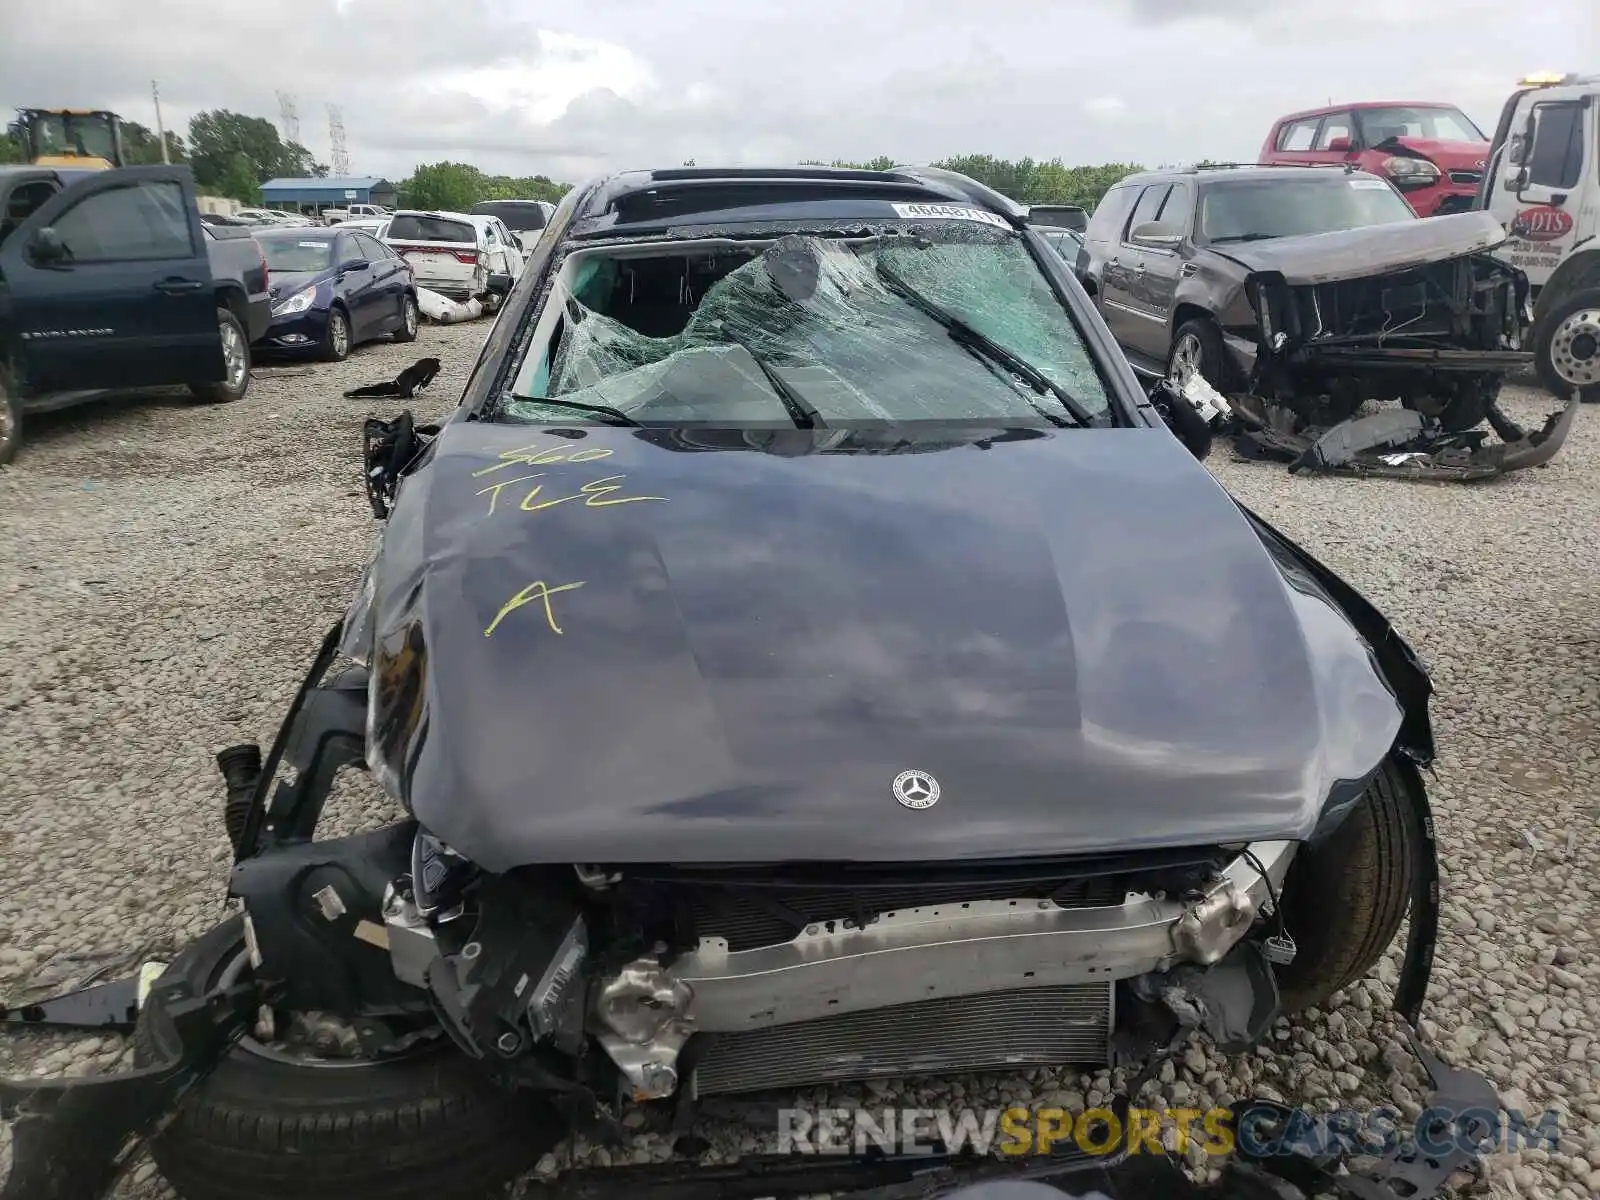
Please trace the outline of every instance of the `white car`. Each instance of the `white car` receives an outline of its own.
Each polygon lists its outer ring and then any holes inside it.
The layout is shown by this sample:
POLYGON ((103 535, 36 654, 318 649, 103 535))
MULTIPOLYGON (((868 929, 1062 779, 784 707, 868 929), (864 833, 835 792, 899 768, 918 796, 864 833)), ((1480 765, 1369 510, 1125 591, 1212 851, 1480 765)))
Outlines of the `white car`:
MULTIPOLYGON (((486 293, 489 276, 499 274, 519 277, 523 264, 522 253, 514 238, 498 218, 450 212, 402 210, 394 214, 380 238, 410 263, 417 285, 461 302, 486 293)), ((485 302, 492 309, 502 298, 497 296, 485 302)))
POLYGON ((383 230, 391 218, 385 217, 364 217, 351 219, 337 223, 341 229, 352 229, 364 232, 375 238, 381 238, 383 230))
POLYGON ((554 206, 551 202, 519 199, 507 199, 481 202, 473 206, 470 215, 494 216, 502 220, 520 247, 526 259, 541 236, 554 212, 554 206))

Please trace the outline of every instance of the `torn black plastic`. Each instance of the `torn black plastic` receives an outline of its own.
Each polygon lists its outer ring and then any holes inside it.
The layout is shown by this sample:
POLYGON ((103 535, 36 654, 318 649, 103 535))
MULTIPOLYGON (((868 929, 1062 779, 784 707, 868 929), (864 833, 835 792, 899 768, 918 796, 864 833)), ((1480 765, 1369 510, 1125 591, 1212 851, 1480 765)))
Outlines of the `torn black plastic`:
POLYGON ((147 1000, 144 1024, 159 1061, 124 1073, 82 1077, 0 1081, 0 1116, 12 1123, 12 1163, 0 1200, 97 1200, 106 1195, 141 1139, 154 1132, 190 1088, 210 1073, 248 1028, 263 997, 254 984, 232 984, 202 997, 193 996, 186 981, 157 981, 147 1000))

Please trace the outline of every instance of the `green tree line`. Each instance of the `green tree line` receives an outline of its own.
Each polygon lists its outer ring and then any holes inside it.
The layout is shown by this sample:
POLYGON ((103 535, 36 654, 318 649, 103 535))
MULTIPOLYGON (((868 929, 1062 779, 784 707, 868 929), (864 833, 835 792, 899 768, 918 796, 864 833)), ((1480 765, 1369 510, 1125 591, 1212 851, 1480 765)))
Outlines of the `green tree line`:
MULTIPOLYGON (((202 190, 248 203, 260 203, 260 184, 274 177, 325 177, 329 171, 301 144, 284 142, 272 121, 219 109, 198 114, 189 123, 187 139, 175 133, 166 134, 171 161, 190 163, 202 190)), ((932 165, 966 174, 1022 204, 1069 204, 1091 209, 1116 181, 1143 168, 1134 162, 1071 166, 1061 158, 1007 160, 982 153, 949 157, 932 165)), ((489 174, 466 162, 443 161, 417 165, 408 178, 396 181, 401 206, 460 212, 483 200, 520 198, 558 202, 572 186, 542 174, 522 177, 489 174)), ((124 150, 133 165, 162 162, 160 141, 153 131, 135 122, 123 122, 124 150)), ((897 160, 881 156, 862 162, 808 160, 808 164, 888 171, 897 160)), ((24 156, 15 124, 0 139, 0 162, 22 161, 24 156)))

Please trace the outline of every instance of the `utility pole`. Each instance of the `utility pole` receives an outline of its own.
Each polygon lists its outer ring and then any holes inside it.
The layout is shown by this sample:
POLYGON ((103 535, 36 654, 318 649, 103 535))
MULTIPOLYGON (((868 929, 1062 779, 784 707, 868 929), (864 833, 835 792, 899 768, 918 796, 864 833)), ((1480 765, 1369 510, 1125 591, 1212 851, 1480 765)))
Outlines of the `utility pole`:
POLYGON ((152 80, 152 96, 154 103, 158 138, 160 142, 163 163, 170 165, 170 157, 167 139, 164 128, 161 112, 158 87, 156 81, 152 80))

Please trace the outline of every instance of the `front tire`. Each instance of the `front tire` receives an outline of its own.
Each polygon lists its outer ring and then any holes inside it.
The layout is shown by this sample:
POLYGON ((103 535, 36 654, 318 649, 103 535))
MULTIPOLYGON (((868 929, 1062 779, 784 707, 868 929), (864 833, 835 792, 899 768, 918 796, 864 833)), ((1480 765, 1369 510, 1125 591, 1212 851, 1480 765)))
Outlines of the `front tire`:
POLYGON ((420 316, 416 298, 407 292, 403 297, 401 323, 393 333, 392 340, 397 343, 410 343, 416 340, 420 323, 420 316))
POLYGON ((243 324, 230 309, 219 307, 217 311, 225 370, 224 380, 189 385, 190 392, 197 399, 207 403, 229 403, 243 398, 249 388, 251 365, 249 342, 243 324))
POLYGON ((1573 293, 1549 311, 1539 322, 1534 341, 1535 367, 1542 386, 1563 400, 1571 389, 1576 389, 1581 402, 1600 403, 1600 287, 1573 293))
POLYGON ((1362 978, 1390 946, 1406 914, 1414 886, 1417 859, 1423 836, 1413 790, 1424 786, 1414 766, 1391 756, 1380 768, 1342 824, 1321 843, 1303 845, 1291 866, 1281 900, 1286 924, 1299 949, 1292 963, 1277 970, 1284 1011, 1290 1012, 1321 1005, 1331 994, 1362 978))
POLYGON ((350 326, 348 317, 342 308, 334 307, 329 310, 328 321, 320 348, 320 358, 326 362, 342 362, 349 357, 351 346, 350 326))
POLYGON ((9 382, 8 375, 4 368, 0 366, 0 467, 8 464, 14 460, 21 447, 23 433, 23 414, 20 400, 9 382))
MULTIPOLYGON (((341 1061, 336 1065, 302 1065, 267 1056, 241 1042, 213 1072, 188 1092, 171 1123, 150 1142, 155 1163, 184 1200, 480 1200, 528 1169, 566 1133, 547 1106, 534 1097, 501 1089, 446 1039, 421 1052, 382 1062, 341 1061)), ((165 977, 182 976, 199 992, 210 986, 245 945, 241 917, 232 917, 187 947, 168 968, 165 977)), ((135 1060, 145 1064, 154 1058, 149 1031, 142 1025, 135 1030, 135 1060)))
POLYGON ((1220 328, 1210 319, 1196 318, 1184 322, 1175 332, 1169 352, 1166 378, 1180 389, 1192 374, 1198 373, 1219 392, 1225 393, 1232 389, 1233 373, 1220 328))

